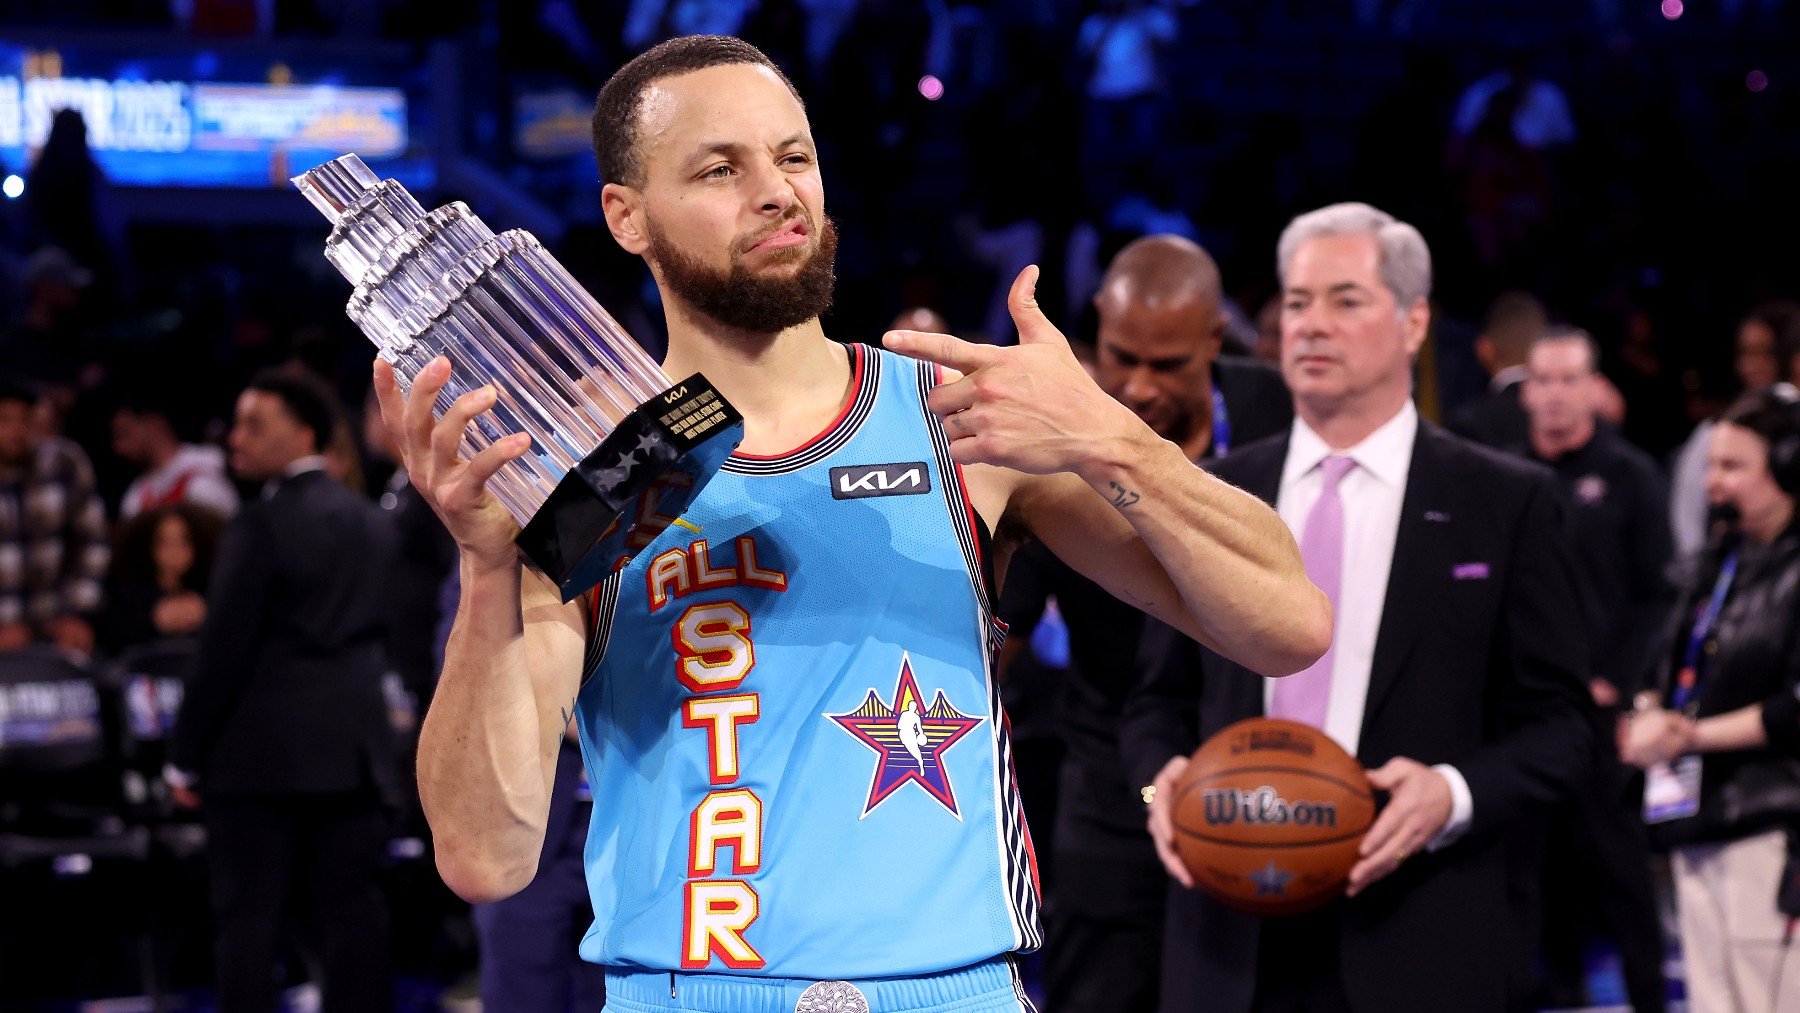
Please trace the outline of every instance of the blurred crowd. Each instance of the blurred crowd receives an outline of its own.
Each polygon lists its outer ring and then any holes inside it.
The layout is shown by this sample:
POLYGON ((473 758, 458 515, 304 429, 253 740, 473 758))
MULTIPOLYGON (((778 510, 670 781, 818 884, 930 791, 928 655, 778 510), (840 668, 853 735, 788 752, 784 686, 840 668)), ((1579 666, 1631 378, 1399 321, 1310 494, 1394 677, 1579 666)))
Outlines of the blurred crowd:
MULTIPOLYGON (((1800 202, 1784 178, 1800 153, 1800 101, 1769 58, 1797 27, 1793 11, 1748 1, 1690 13, 1678 37, 1666 4, 1435 5, 1412 0, 898 4, 882 0, 489 4, 315 3, 26 3, 20 21, 55 26, 83 16, 194 34, 432 36, 493 32, 504 83, 546 73, 593 88, 634 52, 673 34, 715 32, 749 37, 787 66, 808 101, 844 237, 831 334, 869 341, 895 319, 1001 343, 1012 340, 1004 287, 1025 263, 1047 265, 1042 297, 1112 394, 1200 459, 1288 426, 1281 343, 1273 242, 1293 213, 1344 196, 1370 201, 1419 226, 1433 246, 1433 315, 1411 377, 1419 414, 1466 438, 1551 468, 1564 493, 1607 756, 1584 798, 1603 826, 1570 830, 1593 848, 1553 861, 1537 886, 1552 910, 1521 990, 1543 1005, 1584 1002, 1584 961, 1596 939, 1622 955, 1634 1005, 1661 1009, 1663 937, 1648 882, 1653 840, 1637 817, 1642 788, 1626 771, 1677 760, 1696 734, 1678 655, 1733 637, 1770 642, 1777 682, 1792 673, 1792 587, 1770 590, 1768 630, 1715 627, 1694 641, 1695 616, 1750 553, 1721 540, 1718 506, 1746 502, 1723 468, 1764 469, 1789 513, 1759 543, 1788 546, 1795 495, 1772 450, 1800 434, 1779 417, 1800 379, 1800 257, 1792 243, 1800 202), (1174 261, 1191 286, 1175 319, 1121 324, 1132 300, 1116 279, 1153 277, 1174 261), (1275 414, 1234 409, 1235 432, 1214 427, 1216 391, 1275 414)), ((126 220, 73 112, 63 112, 28 168, 24 197, 0 208, 0 633, 0 871, 75 872, 66 855, 170 866, 165 882, 201 890, 227 866, 195 842, 258 823, 201 821, 207 790, 168 748, 199 670, 248 621, 264 622, 231 582, 258 562, 230 552, 233 514, 306 474, 329 478, 334 523, 368 526, 366 555, 310 562, 351 571, 380 564, 380 588, 348 643, 384 724, 345 739, 365 764, 326 786, 352 808, 318 817, 388 897, 395 943, 341 942, 376 968, 452 982, 479 950, 529 930, 574 940, 582 929, 578 881, 536 922, 467 914, 429 874, 429 843, 405 774, 455 599, 454 548, 412 490, 367 390, 369 347, 347 322, 316 231, 270 226, 137 225, 126 220)), ((1043 840, 1051 917, 1114 903, 1132 887, 1080 882, 1071 869, 1143 824, 1069 773, 1116 733, 1126 688, 1104 683, 1130 649, 1086 639, 1066 617, 1111 608, 1025 549, 1010 585, 1009 688, 1031 821, 1043 840)), ((135 887, 144 914, 121 918, 117 960, 134 983, 183 986, 207 960, 204 902, 170 931, 167 896, 135 887)), ((573 223, 559 254, 653 351, 662 324, 641 268, 593 224, 573 223)), ((1715 729, 1737 768, 1791 779, 1790 742, 1715 729)), ((31 968, 2 954, 46 952, 12 925, 0 944, 0 976, 55 992, 55 960, 31 968)), ((580 970, 557 969, 556 1002, 587 1003, 580 970)), ((580 820, 566 815, 557 848, 578 857, 580 820)), ((570 813, 582 788, 572 749, 563 772, 570 813)), ((1745 839, 1788 827, 1786 816, 1741 826, 1745 839)), ((293 788, 277 770, 242 795, 293 788)), ((313 898, 324 909, 350 903, 324 883, 313 898)), ((504 166, 528 186, 532 165, 504 166)))

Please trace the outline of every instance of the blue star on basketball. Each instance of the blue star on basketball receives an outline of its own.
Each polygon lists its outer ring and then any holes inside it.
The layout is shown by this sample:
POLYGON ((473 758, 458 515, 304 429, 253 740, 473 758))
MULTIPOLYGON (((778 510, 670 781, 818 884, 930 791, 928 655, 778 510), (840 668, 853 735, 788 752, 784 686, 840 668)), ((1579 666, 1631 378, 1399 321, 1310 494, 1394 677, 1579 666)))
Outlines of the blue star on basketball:
POLYGON ((869 795, 860 820, 907 783, 916 783, 960 820, 950 776, 941 759, 945 751, 982 722, 983 718, 962 713, 950 704, 940 688, 927 708, 914 676, 908 655, 904 655, 891 704, 883 701, 875 689, 871 687, 862 705, 847 714, 825 714, 878 755, 869 795))
POLYGON ((1285 887, 1295 876, 1281 869, 1271 860, 1265 867, 1249 874, 1249 878, 1257 887, 1257 897, 1269 895, 1280 897, 1286 897, 1285 887))

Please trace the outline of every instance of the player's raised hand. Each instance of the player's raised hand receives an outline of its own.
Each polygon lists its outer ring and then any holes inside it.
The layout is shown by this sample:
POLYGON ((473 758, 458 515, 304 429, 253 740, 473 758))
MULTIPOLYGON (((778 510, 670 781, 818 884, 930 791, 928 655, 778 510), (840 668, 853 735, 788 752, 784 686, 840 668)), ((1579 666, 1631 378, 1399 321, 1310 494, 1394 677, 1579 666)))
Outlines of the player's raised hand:
POLYGON ((966 342, 951 335, 892 330, 883 337, 886 347, 901 354, 942 365, 964 375, 930 392, 929 408, 943 420, 953 459, 964 464, 992 464, 1032 474, 1082 471, 1083 466, 1116 449, 1114 441, 1146 436, 1150 432, 1130 411, 1103 392, 1077 361, 1064 335, 1045 317, 1034 297, 1038 268, 1034 265, 1023 270, 1012 286, 1008 303, 1021 340, 1017 346, 1001 347, 966 342))
POLYGON ((486 483, 506 462, 521 456, 531 448, 530 436, 518 433, 497 441, 466 462, 457 453, 462 436, 476 416, 492 408, 498 396, 491 386, 471 391, 458 398, 440 420, 434 416, 433 401, 451 375, 450 362, 441 355, 417 374, 409 396, 400 391, 391 366, 378 358, 374 365, 374 385, 384 421, 400 447, 409 478, 452 535, 462 552, 476 563, 512 566, 518 557, 513 540, 520 529, 510 512, 486 487, 486 483))

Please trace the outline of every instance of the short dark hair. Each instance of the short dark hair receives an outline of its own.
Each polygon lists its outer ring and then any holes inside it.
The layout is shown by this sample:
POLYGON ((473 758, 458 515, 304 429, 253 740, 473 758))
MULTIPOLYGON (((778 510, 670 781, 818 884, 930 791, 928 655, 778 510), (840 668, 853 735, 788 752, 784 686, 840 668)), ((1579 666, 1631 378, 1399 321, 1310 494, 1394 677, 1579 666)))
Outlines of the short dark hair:
POLYGON ((644 94, 655 81, 718 66, 751 64, 768 68, 801 101, 798 91, 780 68, 761 50, 749 43, 731 36, 695 35, 669 39, 642 53, 617 70, 600 90, 592 119, 592 139, 601 182, 637 187, 643 185, 643 166, 637 128, 644 94))
POLYGON ((335 395, 323 382, 310 375, 291 368, 275 367, 260 372, 251 379, 246 389, 270 394, 278 398, 299 423, 314 433, 314 452, 322 452, 330 444, 337 422, 341 415, 335 395))
POLYGON ((1555 342, 1580 342, 1588 354, 1590 372, 1599 373, 1601 358, 1598 344, 1589 332, 1581 328, 1569 325, 1552 325, 1533 338, 1528 349, 1535 349, 1538 345, 1555 342))

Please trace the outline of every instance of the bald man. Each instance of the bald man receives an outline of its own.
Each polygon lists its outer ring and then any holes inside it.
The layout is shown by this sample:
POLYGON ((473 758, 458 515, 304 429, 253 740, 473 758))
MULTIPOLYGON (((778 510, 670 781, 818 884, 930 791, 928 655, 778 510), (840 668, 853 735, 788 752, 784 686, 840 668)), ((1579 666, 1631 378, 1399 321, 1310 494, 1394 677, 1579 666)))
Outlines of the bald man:
MULTIPOLYGON (((1055 716, 1066 749, 1053 828, 1046 954, 1046 1008, 1063 1013, 1121 1013, 1156 1009, 1166 880, 1144 827, 1143 802, 1124 770, 1117 743, 1120 706, 1136 681, 1135 650, 1142 627, 1142 615, 1064 565, 1036 542, 1017 551, 1008 569, 1000 613, 1013 629, 1002 665, 1015 659, 1053 596, 1069 628, 1071 667, 1055 716)), ((1197 462, 1227 453, 1232 446, 1290 429, 1293 403, 1276 369, 1262 362, 1219 356, 1225 318, 1219 270, 1203 248, 1181 237, 1162 235, 1137 239, 1114 257, 1095 300, 1099 318, 1094 370, 1101 387, 1197 462)))

